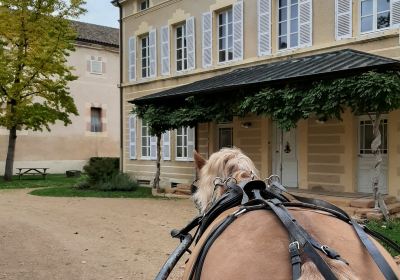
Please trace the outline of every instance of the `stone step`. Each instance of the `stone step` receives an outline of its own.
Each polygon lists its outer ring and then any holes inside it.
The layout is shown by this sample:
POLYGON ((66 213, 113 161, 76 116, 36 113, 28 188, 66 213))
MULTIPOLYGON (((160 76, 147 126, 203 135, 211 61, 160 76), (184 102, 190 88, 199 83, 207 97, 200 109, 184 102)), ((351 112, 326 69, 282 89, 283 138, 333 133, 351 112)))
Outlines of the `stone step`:
MULTIPOLYGON (((366 198, 361 198, 352 200, 350 204, 351 207, 362 208, 374 208, 375 203, 373 197, 364 197, 366 198)), ((392 196, 385 196, 384 199, 386 205, 397 203, 397 201, 396 197, 392 196)))
POLYGON ((398 202, 391 204, 387 205, 388 210, 391 215, 398 213, 400 213, 400 202, 398 202))
POLYGON ((353 199, 354 198, 342 197, 337 196, 321 195, 317 194, 305 193, 295 192, 291 191, 290 193, 292 193, 295 195, 303 197, 320 199, 331 203, 341 208, 346 207, 350 207, 350 204, 353 199))

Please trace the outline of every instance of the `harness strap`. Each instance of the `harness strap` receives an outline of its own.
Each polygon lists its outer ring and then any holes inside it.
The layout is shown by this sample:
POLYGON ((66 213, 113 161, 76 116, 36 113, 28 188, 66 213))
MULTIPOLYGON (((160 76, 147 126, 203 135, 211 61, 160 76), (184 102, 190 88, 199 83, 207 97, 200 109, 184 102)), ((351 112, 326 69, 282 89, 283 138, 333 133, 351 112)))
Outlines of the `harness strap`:
POLYGON ((344 216, 348 218, 348 222, 352 225, 359 238, 375 262, 386 279, 391 280, 398 280, 398 278, 392 269, 379 251, 374 243, 370 239, 366 232, 367 232, 384 242, 394 249, 399 250, 400 248, 397 244, 380 234, 367 228, 368 227, 363 228, 354 220, 349 217, 348 214, 338 207, 328 202, 321 200, 317 199, 307 198, 291 195, 297 200, 303 202, 307 204, 315 205, 319 207, 329 209, 341 214, 342 215, 334 215, 337 216, 342 216, 342 221, 344 216))
POLYGON ((336 276, 333 273, 329 267, 319 254, 315 250, 311 242, 304 233, 304 230, 296 223, 294 218, 289 214, 282 204, 278 199, 273 199, 271 200, 267 200, 266 202, 271 209, 277 216, 288 231, 291 236, 298 242, 299 242, 300 246, 304 251, 310 258, 314 263, 324 278, 328 280, 337 280, 336 276))
MULTIPOLYGON (((289 245, 289 253, 291 258, 292 270, 292 279, 296 280, 300 278, 301 276, 301 266, 300 249, 300 245, 298 241, 292 241, 289 245)), ((294 240, 292 237, 291 240, 294 240)))
POLYGON ((366 248, 381 271, 384 276, 387 280, 396 280, 398 279, 396 275, 392 269, 381 254, 375 245, 370 239, 363 229, 356 221, 352 220, 352 224, 359 237, 363 244, 366 248))

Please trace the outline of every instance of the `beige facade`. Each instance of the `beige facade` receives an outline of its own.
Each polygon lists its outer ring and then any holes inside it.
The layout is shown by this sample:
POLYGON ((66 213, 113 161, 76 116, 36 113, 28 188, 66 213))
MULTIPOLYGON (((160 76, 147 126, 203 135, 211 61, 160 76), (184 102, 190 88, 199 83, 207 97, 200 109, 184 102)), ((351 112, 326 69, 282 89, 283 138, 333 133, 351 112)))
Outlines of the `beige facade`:
MULTIPOLYGON (((133 0, 120 1, 123 12, 123 42, 125 50, 123 57, 123 122, 124 170, 143 180, 152 180, 155 169, 154 161, 141 159, 141 124, 136 120, 135 156, 133 160, 130 154, 132 137, 128 119, 132 106, 129 102, 136 98, 151 94, 207 78, 239 68, 348 48, 395 59, 400 59, 399 33, 398 22, 400 18, 393 9, 399 4, 395 1, 388 1, 391 17, 387 27, 377 28, 377 9, 381 10, 386 7, 376 7, 378 1, 373 1, 372 30, 368 30, 369 26, 361 15, 362 0, 298 0, 299 5, 303 5, 302 13, 308 13, 309 17, 298 21, 299 26, 293 28, 302 38, 296 46, 283 49, 279 49, 279 20, 278 15, 279 5, 277 0, 204 0, 200 1, 190 0, 150 0, 150 8, 139 12, 137 1, 133 0), (219 38, 218 27, 219 13, 233 8, 242 4, 242 57, 222 63, 218 61, 219 38), (177 71, 177 47, 176 28, 194 18, 195 65, 192 69, 185 71, 177 71), (146 78, 141 75, 142 64, 141 39, 155 31, 156 74, 146 78), (203 25, 204 13, 210 13, 211 17, 212 64, 208 67, 204 67, 204 39, 206 30, 203 25), (169 71, 166 75, 162 63, 165 53, 161 29, 168 27, 169 42, 168 47, 169 71), (267 8, 267 25, 266 38, 260 33, 260 5, 267 8), (135 38, 135 51, 131 53, 132 47, 129 43, 131 38, 135 38), (134 77, 130 75, 134 58, 134 77), (260 37, 266 40, 263 47, 260 37), (264 52, 260 53, 260 47, 264 48, 264 52), (306 31, 301 31, 300 24, 306 31)), ((342 122, 330 120, 324 123, 311 119, 300 122, 296 130, 282 137, 294 142, 294 153, 290 167, 290 172, 295 172, 293 187, 345 192, 365 191, 360 182, 364 175, 360 164, 364 157, 360 155, 359 129, 362 124, 361 118, 346 111, 342 122)), ((270 120, 253 116, 243 119, 235 118, 229 125, 232 129, 233 145, 239 147, 251 157, 264 177, 277 171, 277 161, 282 160, 277 155, 276 137, 278 131, 270 120)), ((400 173, 400 142, 399 138, 400 124, 400 110, 387 115, 387 167, 384 171, 386 178, 386 191, 399 197, 400 173)), ((170 138, 171 160, 161 162, 161 183, 165 186, 181 182, 191 182, 195 176, 192 162, 174 161, 176 140, 173 131, 170 138)), ((198 124, 196 131, 196 148, 206 157, 218 149, 220 123, 198 124)), ((291 0, 291 6, 298 1, 291 0)))
MULTIPOLYGON (((69 84, 71 94, 80 115, 71 117, 72 124, 66 127, 60 122, 50 126, 51 132, 22 131, 17 134, 16 153, 14 164, 14 168, 25 167, 47 167, 49 173, 63 173, 67 170, 76 169, 80 170, 90 157, 119 157, 120 122, 119 107, 119 91, 117 87, 119 80, 118 30, 114 29, 116 33, 117 45, 106 45, 100 42, 96 43, 77 41, 75 52, 71 52, 67 63, 75 68, 74 72, 79 78, 69 84), (100 112, 101 132, 92 132, 91 108, 96 108, 100 112), (93 72, 89 64, 92 58, 101 59, 100 71, 93 72)), ((7 130, 0 128, 0 174, 4 173, 4 168, 7 151, 8 139, 8 134, 7 130)), ((85 28, 92 25, 84 24, 85 28)))

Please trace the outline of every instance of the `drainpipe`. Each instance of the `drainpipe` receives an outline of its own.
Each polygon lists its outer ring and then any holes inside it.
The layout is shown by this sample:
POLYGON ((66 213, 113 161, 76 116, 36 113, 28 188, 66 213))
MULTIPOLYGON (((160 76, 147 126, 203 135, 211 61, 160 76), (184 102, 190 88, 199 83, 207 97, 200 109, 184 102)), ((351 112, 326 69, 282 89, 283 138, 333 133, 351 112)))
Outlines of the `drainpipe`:
POLYGON ((123 18, 122 11, 122 7, 118 0, 113 0, 111 3, 115 6, 119 8, 119 53, 120 63, 120 82, 118 86, 120 90, 120 172, 122 173, 124 172, 123 167, 124 158, 123 141, 123 90, 122 86, 123 80, 123 31, 122 16, 123 18))

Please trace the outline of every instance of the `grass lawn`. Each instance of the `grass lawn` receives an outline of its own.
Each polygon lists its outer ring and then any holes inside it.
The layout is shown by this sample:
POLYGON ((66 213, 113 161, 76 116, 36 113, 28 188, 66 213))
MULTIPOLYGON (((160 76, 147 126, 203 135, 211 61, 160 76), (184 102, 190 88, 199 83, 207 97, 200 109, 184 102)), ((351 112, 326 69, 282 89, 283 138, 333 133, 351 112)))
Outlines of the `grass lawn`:
POLYGON ((12 182, 7 182, 0 178, 0 189, 16 189, 31 188, 54 187, 65 187, 74 185, 80 178, 68 178, 63 174, 49 174, 45 180, 40 176, 22 176, 21 180, 18 179, 18 176, 14 176, 12 182))
POLYGON ((53 188, 48 188, 33 190, 30 194, 39 196, 62 197, 90 197, 113 198, 157 198, 152 195, 152 188, 144 187, 139 187, 134 191, 106 191, 88 190, 84 190, 78 189, 71 187, 55 187, 53 188))
MULTIPOLYGON (((377 231, 395 242, 400 245, 400 219, 395 219, 395 220, 388 222, 378 221, 380 222, 374 221, 372 221, 368 222, 367 226, 372 229, 376 231, 377 231)), ((387 248, 390 253, 394 256, 399 255, 400 253, 390 249, 391 248, 387 248)))

